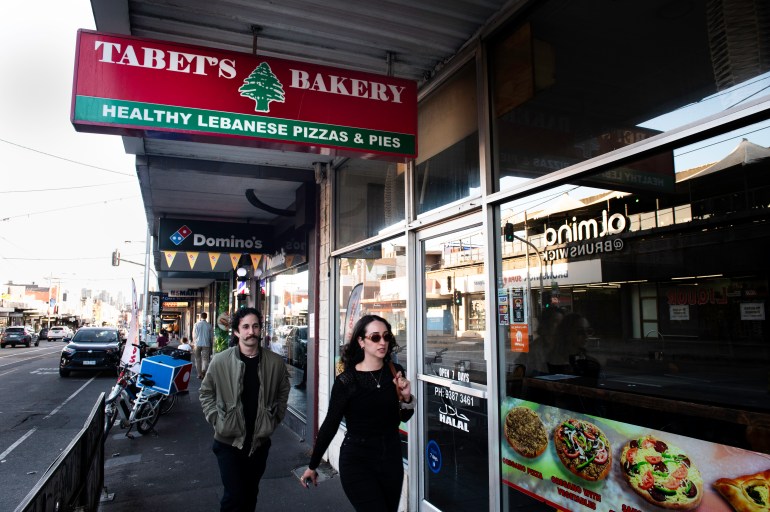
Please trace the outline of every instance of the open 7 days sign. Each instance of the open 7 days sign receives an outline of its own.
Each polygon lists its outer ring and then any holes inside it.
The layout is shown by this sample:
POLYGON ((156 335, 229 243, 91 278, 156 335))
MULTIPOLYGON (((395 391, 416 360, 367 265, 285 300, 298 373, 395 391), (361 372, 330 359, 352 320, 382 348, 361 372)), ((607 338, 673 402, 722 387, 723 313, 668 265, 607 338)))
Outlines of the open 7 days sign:
POLYGON ((384 76, 214 49, 79 30, 78 35, 71 120, 77 131, 207 141, 229 137, 228 143, 267 147, 301 145, 312 151, 333 148, 400 157, 416 157, 416 82, 384 76))

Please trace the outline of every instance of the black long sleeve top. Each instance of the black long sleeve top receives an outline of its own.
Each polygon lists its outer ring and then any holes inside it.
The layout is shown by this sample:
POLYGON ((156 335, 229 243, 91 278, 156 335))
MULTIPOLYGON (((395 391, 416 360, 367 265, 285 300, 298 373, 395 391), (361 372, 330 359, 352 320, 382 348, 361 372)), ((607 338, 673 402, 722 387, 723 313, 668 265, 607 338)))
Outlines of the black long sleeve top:
MULTIPOLYGON (((400 422, 409 420, 415 411, 411 409, 401 409, 392 375, 386 363, 381 370, 372 372, 350 369, 337 376, 332 388, 329 406, 326 416, 319 430, 309 465, 309 469, 316 469, 334 437, 343 418, 345 418, 348 434, 364 437, 391 435, 397 433, 400 422)), ((404 371, 400 365, 395 365, 397 371, 404 371)))

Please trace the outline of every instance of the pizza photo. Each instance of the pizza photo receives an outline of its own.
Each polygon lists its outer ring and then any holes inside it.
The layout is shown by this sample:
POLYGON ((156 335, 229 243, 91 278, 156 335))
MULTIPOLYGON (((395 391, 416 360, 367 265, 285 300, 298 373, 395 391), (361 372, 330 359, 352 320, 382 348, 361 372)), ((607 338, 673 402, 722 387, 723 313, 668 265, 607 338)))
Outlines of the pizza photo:
POLYGON ((754 474, 740 476, 733 479, 727 478, 721 478, 714 482, 713 486, 724 498, 732 507, 737 512, 766 512, 770 511, 770 469, 762 472, 754 474))
POLYGON ((572 418, 565 421, 555 428, 553 433, 554 447, 563 465, 573 474, 588 481, 596 481, 604 479, 610 471, 612 459, 610 443, 604 433, 595 425, 586 421, 572 418))
POLYGON ((661 508, 675 510, 693 510, 699 506, 703 497, 703 481, 699 471, 688 455, 678 448, 650 434, 637 439, 630 440, 624 447, 620 457, 620 466, 625 480, 636 493, 648 502, 661 508))
POLYGON ((546 429, 542 421, 536 412, 527 407, 519 406, 511 409, 507 414, 505 418, 504 431, 505 436, 510 446, 519 454, 528 458, 534 458, 542 454, 545 450, 547 446, 548 440, 546 429))

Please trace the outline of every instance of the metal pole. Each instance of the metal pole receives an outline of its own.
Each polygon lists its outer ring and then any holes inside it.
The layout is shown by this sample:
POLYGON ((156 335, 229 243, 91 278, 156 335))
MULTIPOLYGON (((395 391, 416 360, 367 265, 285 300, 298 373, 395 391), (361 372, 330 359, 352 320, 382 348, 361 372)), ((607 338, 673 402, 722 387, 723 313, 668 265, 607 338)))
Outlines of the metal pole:
MULTIPOLYGON (((528 295, 531 295, 531 291, 529 269, 529 247, 533 248, 537 255, 539 264, 540 284, 540 298, 542 301, 543 293, 543 282, 542 261, 542 257, 537 247, 527 240, 514 234, 514 238, 518 239, 528 245, 526 257, 527 259, 527 265, 526 269, 527 273, 527 283, 528 295)), ((529 324, 532 328, 533 322, 534 300, 533 302, 529 309, 529 324)), ((530 339, 534 335, 530 332, 530 339)))
POLYGON ((142 325, 142 334, 143 341, 147 342, 147 322, 149 298, 148 296, 149 292, 149 268, 151 244, 151 235, 149 226, 148 226, 146 238, 146 247, 144 271, 144 292, 142 312, 143 312, 142 317, 143 318, 142 325))

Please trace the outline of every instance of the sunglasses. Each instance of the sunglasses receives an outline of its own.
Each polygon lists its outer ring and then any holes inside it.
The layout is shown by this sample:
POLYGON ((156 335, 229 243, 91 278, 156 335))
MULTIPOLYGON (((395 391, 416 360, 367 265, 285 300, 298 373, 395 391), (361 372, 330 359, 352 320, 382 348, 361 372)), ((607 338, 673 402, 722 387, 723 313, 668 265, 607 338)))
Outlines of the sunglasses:
POLYGON ((369 340, 375 343, 379 343, 382 339, 389 343, 393 342, 395 339, 392 333, 388 332, 381 334, 377 333, 373 333, 369 335, 364 336, 364 338, 369 340))

